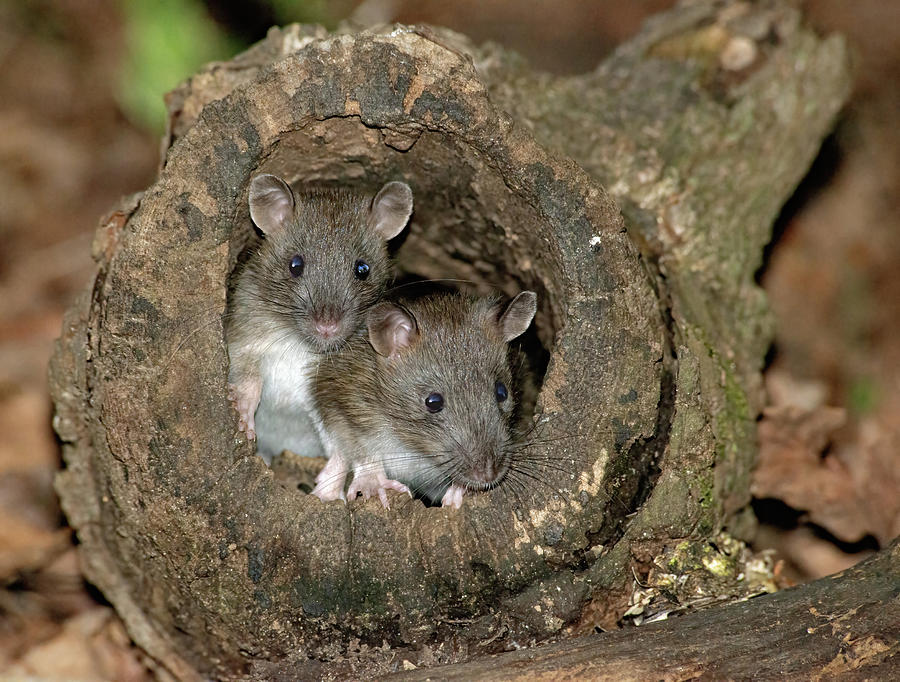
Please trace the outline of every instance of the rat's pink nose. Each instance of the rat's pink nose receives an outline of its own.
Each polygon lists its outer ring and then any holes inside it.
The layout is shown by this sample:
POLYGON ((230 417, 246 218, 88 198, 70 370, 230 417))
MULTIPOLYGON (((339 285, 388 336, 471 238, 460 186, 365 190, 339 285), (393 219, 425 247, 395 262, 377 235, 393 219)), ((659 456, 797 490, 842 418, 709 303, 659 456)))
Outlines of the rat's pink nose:
POLYGON ((315 323, 315 331, 324 338, 331 338, 337 335, 340 329, 340 322, 336 320, 317 320, 315 323))
POLYGON ((498 469, 493 461, 487 461, 477 467, 475 467, 471 473, 472 480, 478 483, 486 485, 492 484, 498 476, 498 469))

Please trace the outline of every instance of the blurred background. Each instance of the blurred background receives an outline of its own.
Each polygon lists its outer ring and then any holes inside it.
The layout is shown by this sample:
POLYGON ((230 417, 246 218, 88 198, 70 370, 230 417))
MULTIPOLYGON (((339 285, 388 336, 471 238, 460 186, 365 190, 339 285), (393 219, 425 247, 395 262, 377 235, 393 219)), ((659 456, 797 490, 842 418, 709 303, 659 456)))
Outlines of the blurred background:
MULTIPOLYGON (((82 581, 70 533, 51 487, 61 457, 50 426, 51 410, 46 388, 46 366, 66 308, 84 288, 92 271, 90 252, 93 229, 121 195, 143 190, 154 181, 165 118, 163 95, 205 62, 227 59, 262 37, 270 25, 300 21, 336 27, 342 20, 441 24, 462 32, 478 42, 492 40, 521 52, 532 64, 556 73, 580 73, 589 69, 637 30, 648 15, 674 4, 671 0, 458 0, 451 2, 404 0, 247 0, 237 3, 213 0, 3 0, 0 9, 0 676, 34 676, 47 679, 152 680, 152 665, 131 644, 121 624, 99 594, 82 581)), ((754 547, 775 550, 783 584, 813 579, 844 568, 883 546, 900 532, 900 122, 900 3, 892 0, 806 0, 807 19, 822 32, 842 31, 853 45, 857 77, 853 98, 803 184, 783 211, 759 275, 779 322, 766 373, 769 406, 759 424, 761 458, 754 485, 760 528, 754 547)))

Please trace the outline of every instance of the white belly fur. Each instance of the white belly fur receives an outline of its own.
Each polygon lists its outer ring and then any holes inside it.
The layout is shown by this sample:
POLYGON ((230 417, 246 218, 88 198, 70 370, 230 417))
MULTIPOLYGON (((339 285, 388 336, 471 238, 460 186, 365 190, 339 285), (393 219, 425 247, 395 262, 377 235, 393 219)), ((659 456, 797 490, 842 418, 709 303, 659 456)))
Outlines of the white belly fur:
POLYGON ((312 382, 316 356, 308 351, 302 343, 285 341, 268 349, 260 363, 260 372, 263 386, 259 406, 255 416, 258 454, 269 464, 272 457, 286 449, 300 455, 313 457, 325 455, 313 421, 312 382))

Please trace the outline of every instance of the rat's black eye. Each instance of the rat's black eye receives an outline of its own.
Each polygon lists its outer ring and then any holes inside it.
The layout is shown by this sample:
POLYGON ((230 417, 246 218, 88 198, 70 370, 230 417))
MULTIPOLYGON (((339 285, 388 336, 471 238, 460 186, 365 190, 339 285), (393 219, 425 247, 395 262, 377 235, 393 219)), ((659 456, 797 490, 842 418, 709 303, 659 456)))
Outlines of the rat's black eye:
POLYGON ((303 272, 305 263, 303 258, 300 254, 295 254, 290 261, 289 265, 289 269, 291 276, 295 278, 301 276, 303 272))
POLYGON ((495 384, 495 392, 496 398, 498 402, 504 402, 508 397, 508 392, 507 388, 503 382, 497 381, 495 384))
POLYGON ((361 260, 357 260, 354 267, 354 271, 356 278, 360 280, 364 280, 368 277, 370 270, 370 266, 365 262, 361 260))
POLYGON ((444 406, 444 398, 440 393, 434 392, 429 394, 425 400, 425 405, 429 412, 436 413, 442 410, 444 406))

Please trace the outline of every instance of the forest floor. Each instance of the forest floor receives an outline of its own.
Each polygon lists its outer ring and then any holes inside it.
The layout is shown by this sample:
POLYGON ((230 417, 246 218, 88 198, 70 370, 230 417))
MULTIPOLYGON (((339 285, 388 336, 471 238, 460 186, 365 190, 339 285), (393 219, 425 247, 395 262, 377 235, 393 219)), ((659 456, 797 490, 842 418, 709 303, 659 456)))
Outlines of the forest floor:
MULTIPOLYGON (((99 593, 83 581, 74 544, 51 485, 62 460, 52 430, 45 371, 65 309, 84 288, 92 272, 91 245, 94 227, 120 196, 143 189, 153 182, 158 162, 159 138, 130 124, 116 102, 116 82, 127 45, 115 0, 46 1, 0 5, 0 415, 0 676, 95 680, 152 680, 152 664, 131 644, 124 627, 99 593)), ((877 1, 807 0, 810 21, 824 32, 843 31, 855 49, 857 75, 854 97, 804 183, 784 211, 760 276, 777 318, 777 334, 766 373, 769 404, 759 424, 760 462, 754 482, 755 506, 761 524, 755 548, 774 548, 790 581, 803 582, 840 570, 862 559, 900 533, 900 159, 900 3, 877 1)), ((647 14, 672 4, 669 0, 608 2, 602 10, 577 0, 559 0, 545 16, 537 10, 524 17, 514 0, 421 3, 397 1, 392 19, 448 25, 478 40, 494 39, 521 51, 534 63, 558 72, 583 72, 636 30, 647 14)))

